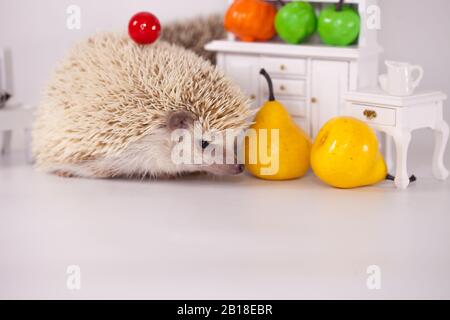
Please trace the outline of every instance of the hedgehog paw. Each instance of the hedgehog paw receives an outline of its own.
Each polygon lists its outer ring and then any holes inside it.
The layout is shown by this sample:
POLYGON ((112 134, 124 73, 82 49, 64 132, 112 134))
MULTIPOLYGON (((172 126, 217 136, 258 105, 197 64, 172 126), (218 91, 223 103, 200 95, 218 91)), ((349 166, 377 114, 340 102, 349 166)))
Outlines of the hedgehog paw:
POLYGON ((60 177, 70 178, 75 177, 75 175, 69 172, 65 171, 55 171, 54 174, 60 177))
POLYGON ((113 178, 118 175, 113 171, 111 170, 103 170, 97 169, 93 171, 93 173, 92 177, 98 179, 104 179, 113 178))

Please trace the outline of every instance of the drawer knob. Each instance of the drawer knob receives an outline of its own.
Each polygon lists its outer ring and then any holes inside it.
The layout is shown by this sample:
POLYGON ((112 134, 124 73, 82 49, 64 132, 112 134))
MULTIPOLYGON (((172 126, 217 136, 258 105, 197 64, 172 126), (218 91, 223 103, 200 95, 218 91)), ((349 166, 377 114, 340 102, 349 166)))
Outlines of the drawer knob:
POLYGON ((311 99, 311 103, 315 104, 316 103, 318 102, 317 98, 313 97, 311 99))
POLYGON ((365 111, 364 109, 363 115, 369 120, 371 120, 377 117, 377 115, 376 111, 372 110, 370 110, 366 109, 365 111))
POLYGON ((256 95, 255 94, 251 94, 250 97, 251 100, 255 100, 256 99, 256 95))
POLYGON ((280 91, 285 91, 286 89, 284 85, 280 85, 280 91))
POLYGON ((283 64, 280 65, 280 70, 283 71, 286 69, 285 65, 283 64))

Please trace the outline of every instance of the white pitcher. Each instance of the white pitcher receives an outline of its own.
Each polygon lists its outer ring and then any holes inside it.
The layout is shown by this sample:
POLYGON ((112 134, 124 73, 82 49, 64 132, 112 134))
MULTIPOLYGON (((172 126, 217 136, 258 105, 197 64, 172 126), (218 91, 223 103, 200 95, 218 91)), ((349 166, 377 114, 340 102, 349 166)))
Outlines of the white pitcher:
POLYGON ((379 75, 379 81, 382 89, 388 93, 392 95, 403 96, 411 95, 419 84, 423 77, 424 71, 422 67, 418 65, 413 65, 404 62, 386 61, 385 63, 387 67, 387 74, 379 75), (417 70, 418 74, 414 79, 413 73, 417 70))

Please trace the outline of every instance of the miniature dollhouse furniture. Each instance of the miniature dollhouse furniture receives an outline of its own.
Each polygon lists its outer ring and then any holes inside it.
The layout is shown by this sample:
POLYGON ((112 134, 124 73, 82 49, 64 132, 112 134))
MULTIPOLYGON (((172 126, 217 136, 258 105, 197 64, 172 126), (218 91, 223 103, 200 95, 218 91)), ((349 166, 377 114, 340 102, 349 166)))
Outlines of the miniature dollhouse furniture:
MULTIPOLYGON (((440 92, 424 92, 405 97, 391 96, 378 89, 370 89, 354 92, 348 92, 345 96, 345 113, 366 122, 375 129, 385 133, 394 140, 396 153, 396 173, 395 184, 398 188, 405 189, 409 184, 409 176, 407 172, 407 158, 408 148, 411 138, 411 132, 416 129, 425 128, 432 128, 435 133, 435 146, 432 163, 433 174, 438 179, 444 180, 448 178, 449 172, 444 165, 444 155, 449 135, 449 127, 443 118, 443 103, 447 96, 440 92)), ((387 162, 392 158, 390 138, 387 138, 385 149, 387 162)))
POLYGON ((9 153, 11 149, 11 145, 12 135, 13 131, 17 131, 21 130, 24 132, 25 140, 25 147, 26 157, 28 161, 31 161, 31 131, 33 119, 33 114, 31 109, 25 106, 17 104, 8 104, 5 108, 0 110, 0 133, 2 136, 0 140, 1 142, 1 150, 0 155, 3 155, 9 153))
MULTIPOLYGON (((355 90, 366 87, 373 87, 377 84, 379 55, 382 51, 377 42, 377 30, 371 30, 367 22, 368 14, 368 8, 377 4, 377 0, 349 0, 345 2, 357 7, 361 18, 361 29, 358 43, 349 47, 331 47, 320 43, 317 35, 304 44, 296 45, 286 44, 276 39, 269 42, 243 42, 236 40, 230 33, 227 40, 220 40, 211 42, 206 45, 206 50, 217 52, 217 64, 250 98, 253 102, 252 107, 257 108, 267 99, 267 87, 259 74, 259 69, 264 68, 271 74, 274 84, 274 90, 278 100, 287 108, 296 121, 310 136, 314 137, 325 122, 335 116, 342 114, 344 105, 343 94, 350 90, 355 90)), ((318 11, 325 5, 337 2, 332 0, 308 0, 318 11)))
MULTIPOLYGON (((31 162, 31 133, 30 135, 33 119, 33 113, 32 109, 22 104, 11 102, 7 102, 6 106, 0 110, 0 156, 1 156, 10 152, 11 148, 12 132, 18 130, 23 130, 25 137, 25 149, 27 160, 31 162)), ((0 90, 6 90, 6 67, 4 51, 0 48, 0 90)))

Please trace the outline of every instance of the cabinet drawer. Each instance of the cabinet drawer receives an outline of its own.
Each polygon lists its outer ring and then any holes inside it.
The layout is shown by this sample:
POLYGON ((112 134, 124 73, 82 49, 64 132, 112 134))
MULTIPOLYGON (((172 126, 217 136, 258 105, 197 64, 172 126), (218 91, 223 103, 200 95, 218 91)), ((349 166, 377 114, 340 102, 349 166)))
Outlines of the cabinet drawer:
POLYGON ((393 126, 396 124, 396 114, 395 109, 384 107, 372 106, 368 106, 357 104, 350 104, 348 112, 352 116, 366 122, 370 124, 370 123, 382 125, 393 126))
MULTIPOLYGON (((276 97, 281 96, 293 96, 304 97, 306 94, 306 85, 305 81, 301 80, 293 80, 281 79, 273 78, 272 80, 274 89, 274 93, 276 97)), ((263 93, 266 97, 268 94, 268 87, 267 83, 265 79, 261 79, 261 85, 263 89, 263 93)))
POLYGON ((305 117, 306 115, 306 101, 304 100, 296 100, 282 99, 278 99, 278 100, 288 111, 292 116, 296 116, 305 117))
POLYGON ((261 64, 264 69, 265 68, 268 73, 272 75, 273 74, 291 75, 295 76, 296 75, 301 76, 306 74, 306 60, 302 59, 282 58, 277 58, 261 57, 261 64))

